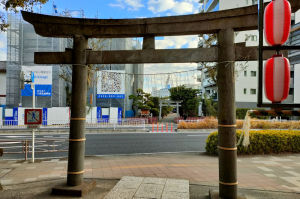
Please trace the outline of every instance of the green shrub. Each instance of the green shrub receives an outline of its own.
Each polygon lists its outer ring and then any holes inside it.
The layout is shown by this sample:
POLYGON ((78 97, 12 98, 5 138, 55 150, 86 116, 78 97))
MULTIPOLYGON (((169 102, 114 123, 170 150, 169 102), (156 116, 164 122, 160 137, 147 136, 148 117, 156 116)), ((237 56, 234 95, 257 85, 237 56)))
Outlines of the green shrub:
MULTIPOLYGON (((238 146, 238 154, 261 154, 280 153, 287 152, 300 153, 300 131, 286 130, 259 130, 257 131, 250 131, 250 145, 247 147, 242 146, 238 146)), ((218 143, 218 132, 212 132, 208 137, 206 141, 206 152, 211 155, 218 155, 218 148, 217 150, 218 143)), ((242 130, 237 130, 236 136, 238 141, 239 140, 242 130)))
POLYGON ((239 119, 244 119, 246 114, 249 109, 245 108, 237 108, 236 111, 236 118, 239 119))

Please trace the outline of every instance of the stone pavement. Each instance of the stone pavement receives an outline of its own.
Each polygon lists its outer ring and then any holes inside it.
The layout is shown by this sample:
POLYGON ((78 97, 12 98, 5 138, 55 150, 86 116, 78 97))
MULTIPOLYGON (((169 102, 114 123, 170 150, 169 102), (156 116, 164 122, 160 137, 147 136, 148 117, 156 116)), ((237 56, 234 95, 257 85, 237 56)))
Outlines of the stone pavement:
POLYGON ((189 180, 171 179, 162 178, 144 177, 136 177, 124 176, 116 185, 106 196, 104 199, 154 199, 152 198, 159 199, 189 199, 189 180))
MULTIPOLYGON (((85 162, 85 172, 84 176, 87 178, 110 179, 119 179, 125 176, 154 177, 165 178, 184 179, 189 180, 191 185, 196 184, 218 186, 218 158, 196 153, 180 153, 178 154, 162 154, 144 155, 112 156, 86 157, 85 162)), ((300 193, 300 154, 285 154, 283 155, 240 156, 238 159, 238 175, 239 187, 251 189, 280 191, 300 193)), ((7 186, 30 182, 37 182, 45 180, 66 178, 67 159, 51 159, 49 160, 40 160, 35 163, 31 163, 22 161, 4 160, 0 160, 0 182, 3 188, 7 186)))

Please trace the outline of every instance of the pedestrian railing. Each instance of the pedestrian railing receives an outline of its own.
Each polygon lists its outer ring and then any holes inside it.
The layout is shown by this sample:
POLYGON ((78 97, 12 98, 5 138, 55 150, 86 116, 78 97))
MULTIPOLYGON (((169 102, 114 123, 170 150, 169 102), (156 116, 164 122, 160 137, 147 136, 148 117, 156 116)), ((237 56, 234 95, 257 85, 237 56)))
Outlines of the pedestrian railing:
MULTIPOLYGON (((115 129, 130 128, 140 128, 145 129, 146 125, 146 119, 142 118, 123 118, 121 119, 114 120, 108 119, 87 119, 86 124, 86 128, 92 128, 90 129, 99 128, 111 128, 115 129)), ((50 120, 46 121, 43 121, 41 126, 40 127, 41 129, 45 128, 46 129, 57 129, 55 128, 64 129, 68 129, 70 126, 70 121, 68 120, 63 121, 61 120, 50 120)), ((28 127, 19 121, 11 120, 7 120, 0 124, 0 129, 24 129, 28 127)))

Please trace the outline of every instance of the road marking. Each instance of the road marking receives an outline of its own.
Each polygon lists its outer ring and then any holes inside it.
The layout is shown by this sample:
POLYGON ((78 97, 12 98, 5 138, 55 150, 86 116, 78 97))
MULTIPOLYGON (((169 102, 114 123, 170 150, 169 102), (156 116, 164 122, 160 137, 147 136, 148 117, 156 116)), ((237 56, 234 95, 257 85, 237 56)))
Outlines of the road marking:
POLYGON ((207 137, 207 135, 186 135, 188 136, 201 137, 207 137))

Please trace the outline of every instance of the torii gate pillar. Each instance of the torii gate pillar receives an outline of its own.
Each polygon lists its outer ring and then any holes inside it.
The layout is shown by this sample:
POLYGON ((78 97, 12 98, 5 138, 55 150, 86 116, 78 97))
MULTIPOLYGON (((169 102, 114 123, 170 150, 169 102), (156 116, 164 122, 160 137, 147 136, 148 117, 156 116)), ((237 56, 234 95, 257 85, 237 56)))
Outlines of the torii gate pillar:
POLYGON ((218 46, 219 44, 218 57, 217 75, 218 95, 219 98, 218 103, 218 131, 219 141, 218 145, 219 153, 219 194, 220 198, 224 198, 237 199, 237 159, 236 136, 236 128, 235 87, 234 64, 235 57, 234 34, 234 29, 225 29, 219 31, 218 36, 218 46))
POLYGON ((87 86, 87 77, 86 54, 86 50, 88 46, 88 38, 80 35, 75 35, 73 38, 73 54, 72 87, 71 115, 70 122, 69 149, 68 163, 67 182, 68 186, 76 186, 81 184, 82 182, 84 170, 85 143, 86 102, 87 86))

